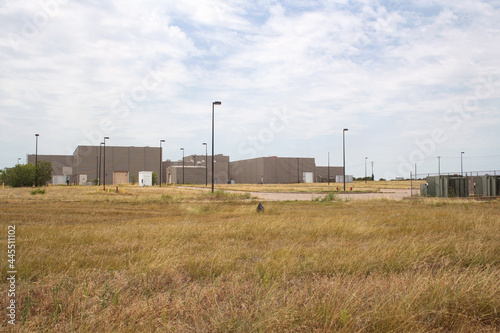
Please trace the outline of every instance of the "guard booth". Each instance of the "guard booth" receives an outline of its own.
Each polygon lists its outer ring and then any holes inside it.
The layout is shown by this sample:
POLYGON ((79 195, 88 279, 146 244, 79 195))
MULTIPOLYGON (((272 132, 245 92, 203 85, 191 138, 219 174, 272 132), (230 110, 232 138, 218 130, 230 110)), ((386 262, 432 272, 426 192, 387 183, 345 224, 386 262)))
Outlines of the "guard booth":
POLYGON ((139 179, 139 186, 152 186, 152 182, 153 178, 152 176, 153 172, 151 171, 142 171, 138 173, 139 179))
POLYGON ((440 197, 469 197, 469 185, 467 177, 457 176, 430 176, 426 178, 426 184, 421 184, 421 196, 440 197))
POLYGON ((479 176, 473 177, 474 187, 474 194, 478 196, 489 197, 500 196, 500 176, 484 175, 486 176, 479 176))

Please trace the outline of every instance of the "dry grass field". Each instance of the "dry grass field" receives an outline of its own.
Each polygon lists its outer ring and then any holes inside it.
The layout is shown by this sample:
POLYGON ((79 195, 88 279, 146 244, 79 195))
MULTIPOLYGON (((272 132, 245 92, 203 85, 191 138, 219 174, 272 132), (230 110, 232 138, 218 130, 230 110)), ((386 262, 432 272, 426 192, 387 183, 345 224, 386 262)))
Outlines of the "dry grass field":
MULTIPOLYGON (((17 314, 15 330, 7 324, 6 314, 1 316, 0 331, 37 332, 495 332, 500 332, 500 202, 433 199, 332 202, 267 202, 263 213, 256 213, 257 204, 246 195, 167 188, 148 188, 127 187, 124 193, 105 193, 93 187, 49 187, 44 194, 30 195, 30 189, 0 189, 0 221, 3 235, 0 239, 2 277, 7 273, 7 225, 16 225, 17 314)), ((6 313, 8 284, 3 277, 0 284, 1 307, 6 313)))
MULTIPOLYGON (((295 192, 308 193, 326 193, 334 191, 343 191, 343 183, 330 183, 330 186, 326 183, 314 183, 306 184, 303 183, 299 184, 220 184, 216 187, 223 190, 255 192, 286 192, 291 193, 295 192)), ((346 191, 350 192, 350 190, 358 192, 376 192, 382 189, 410 189, 411 183, 410 181, 367 181, 366 183, 363 181, 356 181, 352 183, 346 183, 346 191)), ((420 189, 420 184, 426 183, 424 180, 413 181, 413 189, 420 189)), ((187 185, 194 187, 199 187, 199 185, 187 185)))

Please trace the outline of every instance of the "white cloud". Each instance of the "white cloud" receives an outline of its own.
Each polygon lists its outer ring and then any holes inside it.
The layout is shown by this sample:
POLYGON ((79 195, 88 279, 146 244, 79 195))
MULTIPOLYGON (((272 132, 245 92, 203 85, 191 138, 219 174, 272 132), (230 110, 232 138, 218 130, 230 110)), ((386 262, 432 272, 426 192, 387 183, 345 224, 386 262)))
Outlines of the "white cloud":
MULTIPOLYGON (((0 160, 5 167, 20 154, 30 152, 26 145, 10 146, 10 140, 31 142, 32 133, 43 130, 52 140, 53 153, 61 153, 57 139, 64 135, 64 142, 76 145, 85 140, 89 132, 113 135, 115 144, 153 145, 159 137, 169 137, 171 154, 177 154, 178 144, 198 150, 210 134, 210 102, 221 99, 224 103, 217 111, 218 147, 236 159, 244 157, 238 151, 238 144, 258 135, 270 122, 273 110, 288 109, 292 121, 258 152, 267 155, 323 156, 325 150, 332 150, 342 128, 351 127, 349 135, 360 142, 378 142, 373 146, 362 144, 350 153, 379 155, 397 162, 399 155, 409 155, 416 139, 438 126, 443 126, 442 114, 474 93, 482 79, 498 73, 499 4, 491 1, 418 1, 410 3, 398 1, 273 1, 169 1, 154 1, 103 1, 63 2, 48 11, 35 2, 4 1, 0 8, 1 27, 0 56, 0 111, 4 126, 0 139, 1 145, 11 147, 0 160), (144 89, 144 80, 149 80, 152 70, 159 77, 153 89, 144 89), (106 119, 113 123, 112 129, 98 125, 106 119), (332 137, 332 147, 324 144, 324 137, 332 137), (316 148, 303 150, 304 145, 316 148)), ((498 105, 489 101, 500 96, 499 77, 494 76, 487 110, 479 110, 473 126, 467 127, 470 146, 486 145, 498 151, 499 133, 491 133, 491 124, 500 122, 498 105), (486 131, 490 139, 483 143, 486 131)), ((449 140, 438 148, 446 151, 459 149, 449 140)))

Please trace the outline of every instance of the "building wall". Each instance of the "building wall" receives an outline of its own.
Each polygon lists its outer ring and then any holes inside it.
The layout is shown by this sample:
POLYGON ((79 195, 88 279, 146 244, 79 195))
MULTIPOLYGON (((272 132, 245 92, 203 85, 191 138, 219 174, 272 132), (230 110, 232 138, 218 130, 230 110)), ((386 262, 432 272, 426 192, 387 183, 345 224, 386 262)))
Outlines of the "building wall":
POLYGON ((271 157, 262 157, 253 159, 231 162, 229 174, 231 180, 233 180, 237 183, 242 183, 257 184, 262 182, 271 184, 302 183, 304 172, 312 172, 314 175, 315 167, 315 162, 314 158, 293 158, 271 157))
MULTIPOLYGON (((214 156, 214 168, 215 172, 214 177, 215 183, 220 184, 227 184, 229 177, 229 156, 219 154, 214 156)), ((189 166, 208 167, 208 183, 211 184, 211 174, 212 170, 211 155, 208 156, 208 160, 205 155, 190 155, 184 157, 184 163, 185 167, 189 166)), ((183 167, 182 159, 179 161, 171 161, 171 166, 178 166, 183 167)), ((205 184, 205 174, 203 180, 197 183, 201 184, 201 183, 205 184)), ((165 182, 170 182, 167 178, 165 182)))
MULTIPOLYGON (((184 165, 184 182, 183 179, 183 166, 171 166, 167 168, 166 172, 167 178, 167 182, 173 184, 205 184, 206 167, 202 166, 188 166, 184 165)), ((209 184, 211 181, 209 179, 209 184)))
MULTIPOLYGON (((107 185, 113 184, 113 176, 114 172, 129 172, 128 182, 132 182, 132 180, 138 181, 138 173, 141 171, 152 171, 159 174, 160 166, 160 147, 124 147, 106 146, 104 157, 104 146, 101 151, 101 184, 104 184, 104 179, 107 185), (104 160, 105 158, 106 174, 104 177, 104 160)), ((78 146, 73 155, 73 169, 74 179, 77 183, 81 175, 87 175, 88 183, 99 177, 98 172, 99 146, 78 146)))
MULTIPOLYGON (((50 162, 53 168, 52 175, 52 184, 55 185, 66 184, 69 179, 70 183, 72 180, 73 168, 73 156, 69 155, 38 155, 38 162, 43 161, 50 162)), ((30 163, 35 164, 36 157, 35 153, 27 156, 27 162, 30 163)))
MULTIPOLYGON (((38 155, 38 161, 46 161, 51 163, 53 169, 52 176, 71 176, 73 172, 72 170, 73 164, 73 156, 69 155, 38 155)), ((35 160, 36 158, 35 154, 27 155, 27 162, 30 163, 35 164, 35 160)))
POLYGON ((330 169, 330 173, 329 174, 330 178, 330 182, 335 182, 336 178, 336 176, 342 176, 343 174, 343 167, 337 167, 333 166, 329 167, 325 166, 317 166, 315 169, 315 177, 314 181, 317 182, 328 182, 328 169, 330 169))

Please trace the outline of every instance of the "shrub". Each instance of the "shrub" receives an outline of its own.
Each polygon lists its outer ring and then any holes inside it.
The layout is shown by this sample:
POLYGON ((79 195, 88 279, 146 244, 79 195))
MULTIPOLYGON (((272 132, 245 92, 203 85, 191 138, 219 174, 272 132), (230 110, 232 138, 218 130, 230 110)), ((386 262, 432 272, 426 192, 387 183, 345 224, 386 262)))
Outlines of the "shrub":
POLYGON ((43 194, 41 195, 45 194, 46 190, 45 192, 45 189, 37 189, 30 191, 30 194, 32 195, 43 194))

